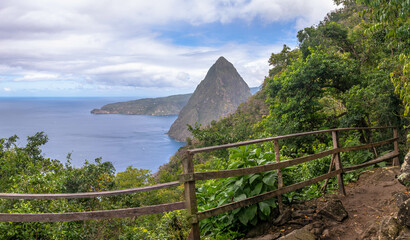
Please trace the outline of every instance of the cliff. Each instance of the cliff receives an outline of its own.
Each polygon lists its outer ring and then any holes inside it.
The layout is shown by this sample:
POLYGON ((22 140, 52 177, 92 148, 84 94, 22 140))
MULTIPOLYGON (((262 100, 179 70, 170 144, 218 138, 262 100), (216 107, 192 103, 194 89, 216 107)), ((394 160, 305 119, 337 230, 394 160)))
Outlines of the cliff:
POLYGON ((187 137, 191 136, 190 132, 188 131, 187 124, 193 126, 197 123, 203 126, 209 124, 212 120, 216 120, 220 118, 225 117, 232 113, 236 110, 240 103, 244 102, 251 95, 249 87, 239 74, 233 65, 221 56, 209 70, 204 80, 202 80, 189 100, 187 104, 181 111, 178 117, 171 127, 168 133, 169 136, 179 141, 185 141, 187 137))

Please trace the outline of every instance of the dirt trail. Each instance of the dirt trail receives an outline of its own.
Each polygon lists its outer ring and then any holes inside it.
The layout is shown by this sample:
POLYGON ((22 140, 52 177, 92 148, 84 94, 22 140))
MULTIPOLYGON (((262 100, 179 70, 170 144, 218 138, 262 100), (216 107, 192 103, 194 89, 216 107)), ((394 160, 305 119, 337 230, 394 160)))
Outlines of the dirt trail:
MULTIPOLYGON (((361 173, 358 181, 349 184, 345 186, 347 195, 343 196, 338 194, 330 194, 300 205, 305 209, 313 209, 317 212, 320 209, 330 200, 340 200, 348 213, 348 218, 341 223, 335 222, 326 222, 320 226, 320 235, 319 239, 334 240, 348 240, 363 239, 361 236, 372 224, 377 223, 379 224, 384 216, 396 216, 398 209, 394 195, 399 192, 404 193, 410 196, 409 189, 399 183, 396 178, 400 173, 399 167, 388 167, 386 168, 378 168, 361 173)), ((297 226, 291 222, 281 226, 271 226, 268 234, 254 239, 261 239, 265 240, 272 239, 276 239, 298 228, 304 227, 301 225, 297 226)), ((320 225, 319 220, 315 220, 316 214, 307 217, 307 219, 306 224, 320 225)), ((292 208, 293 212, 296 209, 292 208)))
POLYGON ((398 210, 394 194, 400 192, 406 192, 406 187, 402 185, 397 181, 396 176, 400 174, 400 170, 397 166, 396 168, 380 168, 364 172, 360 176, 359 180, 346 186, 346 196, 336 196, 336 198, 341 200, 349 216, 344 222, 329 229, 331 234, 329 239, 360 239, 361 234, 374 222, 380 223, 383 216, 394 216, 398 210))

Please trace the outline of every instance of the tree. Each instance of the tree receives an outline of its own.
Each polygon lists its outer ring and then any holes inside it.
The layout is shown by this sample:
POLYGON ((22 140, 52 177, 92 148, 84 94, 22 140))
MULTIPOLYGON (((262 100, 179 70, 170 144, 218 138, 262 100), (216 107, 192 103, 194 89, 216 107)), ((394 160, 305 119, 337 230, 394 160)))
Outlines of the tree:
POLYGON ((390 65, 391 67, 390 74, 391 80, 395 86, 395 90, 400 96, 405 106, 404 116, 408 115, 410 111, 410 83, 409 85, 410 72, 410 2, 406 0, 359 0, 357 1, 370 7, 370 15, 373 20, 373 24, 368 29, 369 32, 374 34, 381 30, 386 31, 385 38, 391 51, 391 56, 384 61, 382 65, 390 65))
POLYGON ((329 101, 323 101, 326 99, 331 100, 333 104, 342 103, 343 107, 343 99, 339 96, 357 83, 359 74, 357 62, 345 55, 335 52, 330 53, 318 50, 311 50, 311 54, 304 60, 300 58, 287 68, 283 73, 268 80, 267 88, 271 110, 272 118, 276 118, 275 134, 283 134, 297 132, 309 131, 315 129, 327 127, 335 127, 334 121, 344 110, 339 107, 334 112, 330 111, 324 112, 323 109, 331 107, 329 101))
POLYGON ((295 60, 296 60, 300 52, 296 49, 290 51, 290 49, 285 43, 281 52, 277 54, 272 53, 272 54, 268 62, 273 67, 269 72, 269 76, 272 77, 279 73, 283 70, 295 60))

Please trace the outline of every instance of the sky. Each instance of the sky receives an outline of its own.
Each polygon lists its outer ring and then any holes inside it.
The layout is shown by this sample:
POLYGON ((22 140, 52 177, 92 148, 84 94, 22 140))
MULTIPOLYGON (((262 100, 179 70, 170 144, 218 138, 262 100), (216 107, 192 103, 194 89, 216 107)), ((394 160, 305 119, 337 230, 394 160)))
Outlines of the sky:
POLYGON ((260 86, 269 70, 268 60, 271 54, 279 52, 285 44, 293 48, 297 46, 296 34, 298 30, 317 24, 330 12, 338 8, 331 0, 135 0, 0 0, 0 97, 93 97, 97 96, 154 97, 193 92, 214 62, 222 55, 232 63, 250 87, 260 86))

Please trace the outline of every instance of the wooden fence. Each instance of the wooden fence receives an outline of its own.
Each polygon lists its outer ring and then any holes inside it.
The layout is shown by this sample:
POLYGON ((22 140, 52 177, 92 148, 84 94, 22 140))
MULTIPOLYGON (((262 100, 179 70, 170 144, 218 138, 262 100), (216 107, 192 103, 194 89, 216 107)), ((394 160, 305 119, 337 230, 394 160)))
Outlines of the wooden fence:
POLYGON ((120 195, 147 191, 176 186, 184 184, 185 201, 143 207, 100 211, 60 213, 25 214, 13 213, 0 213, 0 222, 46 222, 92 220, 128 217, 159 213, 183 209, 187 209, 191 223, 190 239, 200 239, 199 221, 222 213, 277 197, 280 209, 284 208, 281 195, 310 185, 337 176, 338 185, 340 194, 346 195, 343 183, 343 173, 348 172, 384 161, 393 158, 393 166, 399 166, 398 131, 393 127, 374 127, 372 128, 344 128, 307 132, 267 138, 222 145, 188 150, 182 163, 183 167, 183 173, 178 181, 144 187, 114 191, 79 193, 55 194, 24 194, 0 193, 0 198, 15 199, 40 199, 85 198, 120 195), (239 176, 264 172, 277 170, 278 182, 277 190, 268 192, 203 211, 198 212, 195 188, 195 182, 199 180, 206 180, 239 176), (265 142, 274 141, 275 159, 277 163, 245 168, 219 171, 195 172, 193 160, 194 154, 265 142), (333 148, 319 153, 285 161, 280 161, 279 146, 279 140, 322 133, 331 133, 333 141, 333 148), (332 155, 328 173, 311 179, 288 186, 284 186, 281 169, 323 157, 332 155), (338 133, 342 131, 361 130, 374 130, 376 129, 393 129, 393 138, 360 146, 344 147, 339 146, 338 133), (343 167, 339 153, 373 148, 393 143, 393 150, 370 161, 355 166, 343 167))

